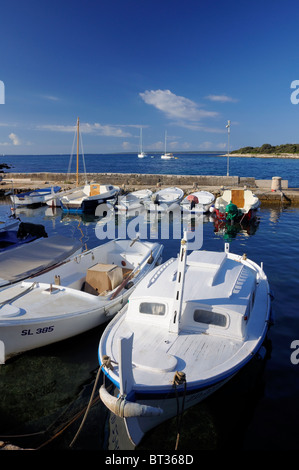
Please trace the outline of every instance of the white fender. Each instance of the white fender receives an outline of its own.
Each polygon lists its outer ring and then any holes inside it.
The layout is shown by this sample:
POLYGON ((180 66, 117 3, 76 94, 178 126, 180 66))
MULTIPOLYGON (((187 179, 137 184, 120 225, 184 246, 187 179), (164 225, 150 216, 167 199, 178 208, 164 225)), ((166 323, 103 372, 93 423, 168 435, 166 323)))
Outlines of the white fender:
POLYGON ((141 417, 158 416, 164 413, 162 409, 128 401, 123 397, 115 397, 110 394, 106 389, 104 385, 102 385, 99 391, 100 397, 103 402, 108 409, 117 416, 122 418, 141 417))

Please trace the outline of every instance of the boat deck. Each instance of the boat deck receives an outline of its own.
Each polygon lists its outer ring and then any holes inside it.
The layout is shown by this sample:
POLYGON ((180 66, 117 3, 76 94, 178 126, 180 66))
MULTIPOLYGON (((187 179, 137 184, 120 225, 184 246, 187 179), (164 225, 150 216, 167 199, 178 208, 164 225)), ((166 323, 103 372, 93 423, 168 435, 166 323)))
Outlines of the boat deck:
POLYGON ((93 307, 98 308, 103 300, 99 297, 94 296, 72 289, 67 289, 63 287, 54 286, 50 287, 47 283, 36 286, 31 282, 25 282, 15 286, 9 290, 10 298, 7 298, 7 294, 5 290, 0 292, 0 325, 5 323, 6 321, 10 323, 20 321, 24 322, 32 320, 53 318, 62 316, 66 316, 70 312, 77 314, 89 310, 93 307))
MULTIPOLYGON (((217 373, 221 374, 226 369, 226 365, 229 361, 233 364, 234 358, 240 351, 244 344, 242 340, 232 339, 228 341, 226 337, 208 335, 202 332, 186 333, 182 332, 178 335, 170 333, 166 334, 160 328, 147 326, 143 329, 139 323, 138 328, 134 324, 124 320, 112 333, 112 336, 127 336, 134 330, 134 342, 132 356, 134 380, 137 384, 135 389, 142 388, 145 384, 151 387, 160 389, 171 384, 176 371, 184 371, 188 383, 207 380, 217 373)), ((105 353, 115 362, 119 363, 118 348, 114 341, 104 344, 105 353)), ((116 365, 114 373, 118 376, 118 369, 116 365)))

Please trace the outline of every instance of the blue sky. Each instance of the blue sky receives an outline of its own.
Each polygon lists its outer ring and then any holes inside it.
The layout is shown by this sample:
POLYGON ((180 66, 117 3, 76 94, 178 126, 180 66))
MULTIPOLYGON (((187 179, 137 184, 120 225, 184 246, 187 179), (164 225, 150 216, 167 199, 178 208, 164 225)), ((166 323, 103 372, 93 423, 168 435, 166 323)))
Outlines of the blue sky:
POLYGON ((265 144, 299 143, 299 105, 291 103, 291 83, 299 78, 299 3, 294 0, 209 1, 195 0, 80 0, 2 0, 0 7, 0 80, 4 86, 4 99, 0 105, 0 154, 55 154, 71 152, 76 121, 79 115, 84 153, 137 152, 139 147, 139 128, 143 127, 143 146, 145 151, 163 151, 165 130, 168 136, 167 151, 226 151, 228 144, 226 121, 231 120, 230 150, 248 145, 259 146, 265 144))

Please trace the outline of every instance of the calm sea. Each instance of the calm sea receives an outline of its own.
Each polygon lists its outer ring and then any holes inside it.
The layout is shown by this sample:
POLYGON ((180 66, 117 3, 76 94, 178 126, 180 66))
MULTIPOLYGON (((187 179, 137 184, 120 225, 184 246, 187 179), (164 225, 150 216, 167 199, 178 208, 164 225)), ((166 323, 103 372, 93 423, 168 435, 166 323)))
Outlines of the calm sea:
MULTIPOLYGON (((97 172, 102 173, 131 173, 191 175, 227 175, 227 158, 213 154, 188 154, 176 154, 177 159, 171 160, 162 160, 158 154, 148 155, 145 159, 140 159, 134 154, 84 155, 84 161, 80 155, 80 172, 84 171, 83 160, 85 164, 86 172, 91 173, 97 172)), ((289 181, 289 187, 299 187, 299 159, 273 159, 229 157, 229 172, 230 176, 253 177, 260 179, 270 179, 274 176, 279 176, 289 181)), ((26 156, 2 156, 0 162, 11 166, 10 172, 57 172, 67 173, 70 166, 70 172, 75 172, 75 156, 63 155, 30 155, 26 156)))
MULTIPOLYGON (((228 233, 219 233, 210 216, 205 217, 203 225, 203 250, 223 251, 225 241, 230 241, 230 251, 246 255, 257 263, 263 262, 274 295, 273 306, 275 323, 270 329, 266 346, 267 353, 263 361, 254 361, 224 387, 207 400, 188 411, 183 419, 179 444, 179 451, 195 455, 198 450, 207 449, 274 450, 298 450, 298 426, 299 364, 291 360, 293 350, 290 343, 299 339, 299 318, 298 314, 299 294, 299 245, 298 241, 299 207, 278 205, 262 207, 258 214, 257 223, 250 229, 241 229, 228 233)), ((79 414, 88 403, 91 395, 98 364, 97 352, 99 340, 104 326, 88 333, 63 342, 18 356, 0 367, 0 440, 8 441, 26 448, 39 448, 43 450, 67 450, 80 426, 83 416, 79 414)), ((44 224, 49 236, 58 233, 79 239, 90 248, 106 241, 97 239, 95 230, 98 220, 92 217, 66 216, 58 209, 54 211, 46 206, 33 209, 19 209, 18 214, 22 221, 44 224)), ((107 413, 99 400, 90 411, 83 427, 73 446, 72 450, 105 450, 107 446, 107 413)), ((148 434, 140 447, 154 453, 158 451, 174 452, 176 438, 176 419, 148 434)), ((158 229, 161 222, 157 219, 155 229, 147 224, 149 237, 164 244, 163 260, 177 255, 179 248, 179 239, 162 240, 158 229)), ((0 216, 9 212, 10 204, 8 200, 2 200, 0 206, 0 216)), ((270 167, 268 176, 259 174, 261 178, 274 176, 273 168, 268 160, 262 161, 263 168, 270 167)), ((107 160, 106 165, 97 171, 111 171, 107 165, 114 157, 99 157, 99 161, 107 160)), ((204 156, 204 160, 211 159, 226 168, 224 158, 204 156)), ((194 173, 202 174, 201 156, 193 156, 193 163, 198 157, 198 167, 194 173)), ((256 159, 239 159, 241 165, 256 164, 256 159)), ((297 164, 295 160, 282 162, 295 168, 289 175, 293 177, 297 164)), ((118 156, 118 160, 129 161, 129 156, 118 156)), ((274 173, 285 177, 281 170, 274 173)), ((246 171, 245 176, 254 175, 246 171)), ((207 170, 207 174, 216 172, 207 170)), ((125 166, 117 171, 124 171, 125 166)))

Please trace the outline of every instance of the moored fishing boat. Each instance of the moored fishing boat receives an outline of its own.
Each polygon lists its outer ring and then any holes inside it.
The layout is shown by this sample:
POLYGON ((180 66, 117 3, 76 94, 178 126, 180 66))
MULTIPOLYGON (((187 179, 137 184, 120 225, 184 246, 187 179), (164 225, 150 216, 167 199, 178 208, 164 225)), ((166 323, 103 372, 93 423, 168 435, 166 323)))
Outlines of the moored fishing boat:
POLYGON ((72 191, 65 195, 60 198, 60 206, 64 212, 83 213, 95 213, 96 210, 99 204, 110 202, 115 203, 118 194, 120 190, 119 187, 107 184, 108 185, 104 185, 96 183, 90 183, 92 184, 87 184, 82 188, 72 191))
POLYGON ((60 235, 53 235, 46 238, 39 238, 29 243, 18 246, 11 250, 0 252, 0 289, 23 280, 31 277, 64 261, 73 255, 79 253, 82 249, 82 244, 77 240, 60 235))
POLYGON ((209 211, 215 200, 215 196, 211 193, 207 191, 199 191, 190 194, 183 199, 181 203, 181 208, 183 212, 192 213, 204 213, 209 211))
POLYGON ((135 191, 134 191, 124 196, 118 197, 118 199, 117 203, 114 207, 119 211, 126 211, 126 212, 131 210, 138 209, 144 206, 144 202, 146 201, 150 201, 150 199, 152 195, 152 191, 148 189, 143 189, 135 191))
POLYGON ((179 205, 183 198, 184 194, 183 190, 179 188, 175 187, 167 187, 156 192, 152 194, 151 199, 144 201, 144 207, 149 211, 157 211, 161 212, 165 211, 169 211, 176 208, 179 208, 179 205))
POLYGON ((217 218, 233 221, 251 220, 256 216, 256 212, 260 206, 260 202, 258 197, 250 190, 246 189, 234 189, 230 190, 224 190, 222 196, 216 198, 215 205, 215 213, 217 218))
POLYGON ((186 409, 201 401, 222 386, 250 361, 260 351, 268 329, 271 310, 271 302, 268 281, 262 267, 242 256, 230 253, 226 243, 224 253, 200 251, 194 251, 187 256, 188 243, 184 236, 178 258, 169 260, 144 278, 130 298, 128 303, 111 322, 102 334, 99 345, 99 364, 116 389, 115 397, 107 390, 105 382, 100 389, 101 399, 110 411, 124 420, 128 436, 134 445, 138 445, 145 433, 162 422, 176 415, 179 410, 186 409))
POLYGON ((14 206, 28 206, 46 204, 48 200, 52 198, 54 194, 61 190, 61 186, 51 186, 53 187, 42 188, 16 194, 10 195, 11 200, 14 206))
POLYGON ((152 243, 133 240, 113 240, 75 256, 44 273, 0 291, 0 363, 4 363, 9 358, 22 352, 57 342, 82 333, 110 320, 120 309, 143 277, 161 261, 163 246, 157 243, 152 243))

